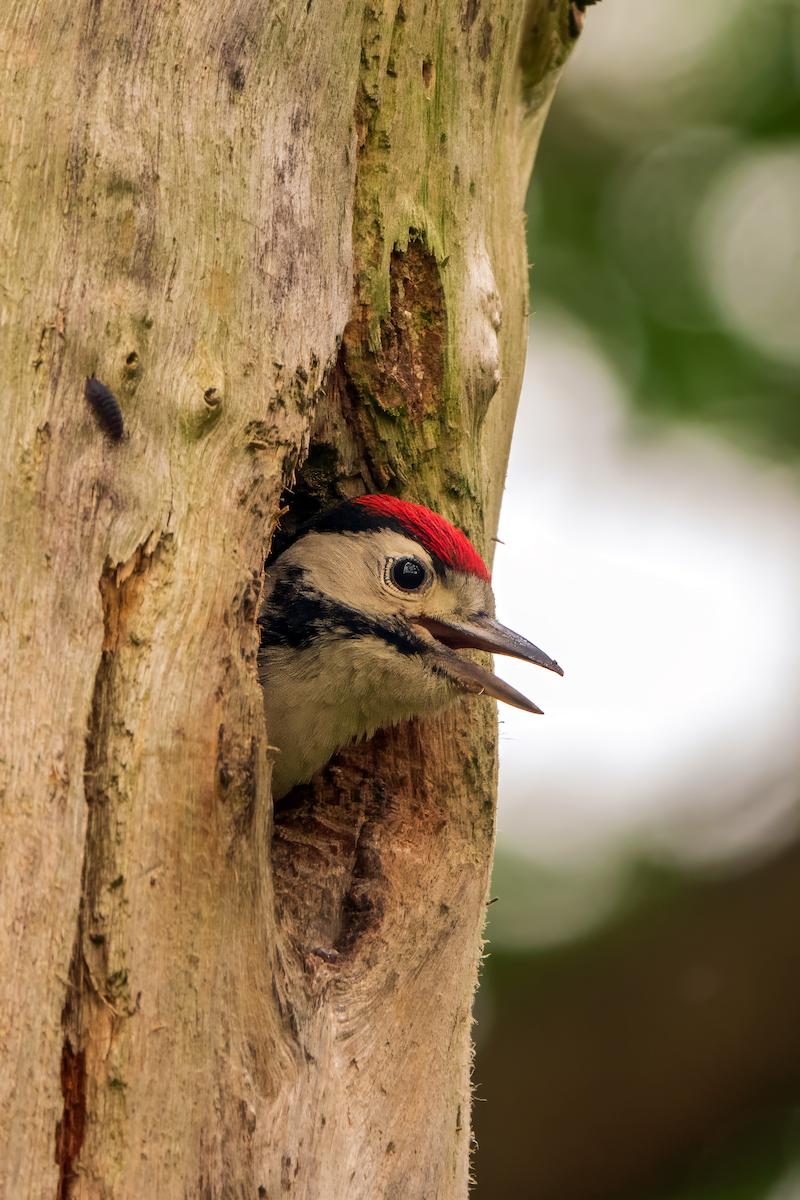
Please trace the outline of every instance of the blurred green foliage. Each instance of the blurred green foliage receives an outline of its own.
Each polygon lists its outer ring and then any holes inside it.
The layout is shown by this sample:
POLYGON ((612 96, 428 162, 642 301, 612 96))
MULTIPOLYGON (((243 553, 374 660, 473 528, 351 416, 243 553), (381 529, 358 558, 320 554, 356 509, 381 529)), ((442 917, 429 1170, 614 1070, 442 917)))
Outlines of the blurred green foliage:
MULTIPOLYGON (((755 450, 783 458, 800 451, 800 366, 775 361, 724 326, 711 300, 698 259, 695 232, 697 209, 716 176, 748 152, 800 143, 800 9, 795 0, 761 0, 744 8, 739 19, 723 29, 722 45, 713 45, 688 74, 679 96, 651 106, 635 120, 626 112, 614 123, 621 99, 598 90, 565 88, 557 97, 544 131, 527 205, 532 312, 553 303, 588 326, 618 369, 638 407, 647 414, 711 422, 755 450), (595 118, 605 105, 609 111, 605 123, 595 118)), ((603 5, 590 12, 585 35, 588 40, 605 15, 603 5)), ((626 107, 635 111, 638 99, 632 89, 626 107)), ((686 16, 676 9, 676 22, 686 16)))

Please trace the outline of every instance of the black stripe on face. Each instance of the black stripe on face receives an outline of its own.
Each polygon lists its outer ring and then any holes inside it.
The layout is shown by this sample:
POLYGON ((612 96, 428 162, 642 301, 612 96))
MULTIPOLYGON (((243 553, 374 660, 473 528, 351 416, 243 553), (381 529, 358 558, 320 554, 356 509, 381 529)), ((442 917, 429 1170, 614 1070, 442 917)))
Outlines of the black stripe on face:
POLYGON ((300 566, 286 567, 284 575, 276 584, 271 595, 268 608, 257 620, 260 630, 260 651, 274 647, 287 646, 293 649, 307 648, 326 638, 336 637, 344 640, 360 637, 372 637, 379 638, 402 654, 411 655, 420 652, 422 642, 400 621, 384 623, 365 616, 356 610, 328 598, 303 583, 305 572, 300 566))

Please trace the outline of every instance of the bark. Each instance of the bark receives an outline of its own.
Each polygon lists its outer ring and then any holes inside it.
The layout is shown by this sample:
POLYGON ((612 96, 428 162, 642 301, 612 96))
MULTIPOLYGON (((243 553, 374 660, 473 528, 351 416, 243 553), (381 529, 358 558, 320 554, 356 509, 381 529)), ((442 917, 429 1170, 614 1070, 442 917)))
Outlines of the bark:
POLYGON ((377 488, 432 505, 490 550, 523 365, 527 286, 522 205, 538 136, 555 80, 583 18, 566 0, 252 3, 19 0, 4 17, 0 322, 3 415, 2 770, 0 1049, 0 1194, 9 1197, 463 1197, 467 1189, 470 1130, 470 1019, 493 838, 495 719, 488 705, 470 701, 450 718, 397 729, 345 754, 272 819, 253 620, 263 559, 283 507, 284 528, 328 500, 377 488), (117 397, 126 429, 119 441, 85 402, 85 378, 94 375, 117 397))

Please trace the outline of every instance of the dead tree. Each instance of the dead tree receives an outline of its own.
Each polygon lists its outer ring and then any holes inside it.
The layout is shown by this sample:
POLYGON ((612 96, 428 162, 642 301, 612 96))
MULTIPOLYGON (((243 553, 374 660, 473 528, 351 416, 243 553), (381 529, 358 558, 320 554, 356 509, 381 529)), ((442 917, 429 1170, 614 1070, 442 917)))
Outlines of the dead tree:
POLYGON ((335 498, 380 490, 429 504, 491 548, 525 351, 527 281, 522 205, 538 137, 559 71, 582 22, 581 5, 564 0, 409 0, 361 4, 316 0, 119 3, 16 0, 5 14, 1 176, 2 602, 0 1191, 4 1197, 293 1197, 320 1200, 466 1196, 470 1137, 470 1022, 493 841, 496 720, 489 704, 465 703, 451 718, 402 728, 343 754, 273 823, 253 621, 262 563, 280 515, 290 524, 335 498), (84 398, 87 377, 103 385, 98 414, 84 398))

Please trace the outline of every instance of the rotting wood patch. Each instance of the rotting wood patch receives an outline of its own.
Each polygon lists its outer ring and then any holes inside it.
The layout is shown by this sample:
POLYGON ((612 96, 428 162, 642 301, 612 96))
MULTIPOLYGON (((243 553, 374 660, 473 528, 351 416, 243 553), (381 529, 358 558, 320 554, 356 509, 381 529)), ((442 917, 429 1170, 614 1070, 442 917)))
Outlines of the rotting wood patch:
POLYGON ((416 427, 428 416, 439 411, 442 404, 446 337, 446 310, 439 266, 434 255, 421 239, 412 237, 405 251, 394 249, 390 262, 390 314, 380 322, 380 349, 376 352, 369 347, 369 312, 357 293, 354 299, 354 314, 345 329, 335 374, 346 373, 362 403, 374 403, 383 411, 407 412, 416 427))
POLYGON ((416 426, 441 407, 444 376, 444 353, 446 326, 444 294, 435 257, 420 240, 412 240, 406 252, 395 250, 391 255, 390 277, 391 317, 381 324, 382 352, 376 363, 376 397, 382 408, 404 407, 416 426))

